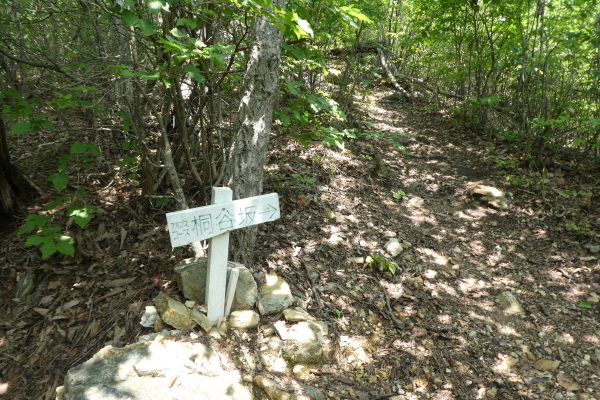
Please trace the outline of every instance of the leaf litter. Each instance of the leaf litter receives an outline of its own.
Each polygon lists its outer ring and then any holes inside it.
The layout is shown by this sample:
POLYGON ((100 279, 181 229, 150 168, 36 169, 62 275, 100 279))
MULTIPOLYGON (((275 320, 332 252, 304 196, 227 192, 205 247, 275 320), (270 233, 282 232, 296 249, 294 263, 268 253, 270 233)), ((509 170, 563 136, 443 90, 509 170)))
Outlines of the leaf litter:
MULTIPOLYGON (((358 116, 375 124, 368 128, 382 135, 347 143, 345 152, 319 144, 304 147, 285 137, 275 137, 265 170, 265 192, 279 192, 283 218, 260 228, 255 264, 251 267, 257 277, 274 271, 291 283, 298 305, 330 326, 326 364, 303 375, 278 376, 279 382, 290 387, 296 382, 317 387, 330 399, 434 399, 600 398, 600 268, 597 253, 590 252, 599 244, 600 210, 589 174, 567 161, 555 160, 543 177, 523 168, 518 185, 489 155, 510 155, 507 143, 482 136, 440 113, 434 114, 418 104, 362 103, 358 116), (495 208, 470 196, 470 188, 481 184, 507 193, 507 209, 495 208), (384 136, 392 130, 407 137, 404 148, 391 144, 384 136), (391 238, 397 239, 393 255, 385 248, 391 238), (396 264, 393 272, 385 262, 396 264)), ((189 249, 171 249, 164 225, 164 209, 148 214, 117 206, 135 195, 135 187, 105 191, 102 211, 85 230, 73 227, 85 240, 85 248, 73 258, 54 257, 44 262, 12 234, 2 235, 1 291, 11 294, 0 299, 0 393, 5 399, 52 398, 68 369, 86 360, 105 345, 123 346, 149 331, 138 324, 143 309, 161 291, 181 299, 171 273, 178 260, 191 256, 189 249), (30 270, 36 271, 28 295, 13 301, 18 276, 30 270)), ((240 348, 246 355, 260 352, 262 332, 230 332, 222 344, 233 353, 240 348)), ((238 366, 246 375, 262 373, 253 363, 238 361, 238 366)), ((261 318, 262 330, 281 316, 261 318)))

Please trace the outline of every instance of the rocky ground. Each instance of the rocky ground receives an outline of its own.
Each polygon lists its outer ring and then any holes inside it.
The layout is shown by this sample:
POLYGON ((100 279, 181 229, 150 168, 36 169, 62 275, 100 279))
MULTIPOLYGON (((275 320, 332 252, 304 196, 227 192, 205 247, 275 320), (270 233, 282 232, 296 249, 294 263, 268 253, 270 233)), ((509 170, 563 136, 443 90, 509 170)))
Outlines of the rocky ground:
MULTIPOLYGON (((367 135, 347 143, 346 151, 317 144, 306 148, 285 137, 273 138, 264 191, 280 193, 282 219, 263 225, 252 271, 257 278, 273 272, 289 281, 298 305, 329 326, 325 364, 290 373, 266 370, 256 359, 280 315, 263 317, 257 329, 249 331, 231 330, 216 344, 229 355, 243 376, 271 378, 289 393, 306 394, 303 388, 310 387, 313 398, 345 399, 600 399, 600 211, 597 173, 576 162, 556 161, 544 169, 526 168, 522 155, 513 153, 508 144, 469 130, 454 118, 418 104, 398 104, 379 93, 363 104, 355 119, 369 122, 367 135), (489 196, 481 193, 482 188, 505 192, 489 196)), ((54 257, 44 262, 10 230, 1 236, 0 290, 5 294, 0 301, 0 394, 7 399, 50 399, 70 368, 86 360, 106 344, 123 346, 150 332, 138 324, 144 309, 160 291, 178 297, 172 269, 190 250, 171 248, 164 227, 164 209, 145 216, 127 204, 129 193, 117 185, 98 186, 102 209, 88 228, 75 233, 82 246, 75 258, 54 257), (33 267, 37 272, 29 277, 33 283, 23 307, 14 301, 17 277, 33 267)))

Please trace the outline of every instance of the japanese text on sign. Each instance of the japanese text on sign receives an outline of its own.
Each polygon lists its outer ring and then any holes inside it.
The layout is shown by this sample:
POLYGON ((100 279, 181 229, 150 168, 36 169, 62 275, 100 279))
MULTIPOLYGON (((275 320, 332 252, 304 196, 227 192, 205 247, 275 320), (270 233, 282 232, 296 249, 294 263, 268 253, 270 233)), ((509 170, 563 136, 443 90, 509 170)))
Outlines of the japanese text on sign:
POLYGON ((278 193, 270 194, 237 200, 227 203, 215 204, 203 207, 175 212, 166 214, 172 246, 175 247, 210 238, 232 230, 275 220, 280 217, 278 193))

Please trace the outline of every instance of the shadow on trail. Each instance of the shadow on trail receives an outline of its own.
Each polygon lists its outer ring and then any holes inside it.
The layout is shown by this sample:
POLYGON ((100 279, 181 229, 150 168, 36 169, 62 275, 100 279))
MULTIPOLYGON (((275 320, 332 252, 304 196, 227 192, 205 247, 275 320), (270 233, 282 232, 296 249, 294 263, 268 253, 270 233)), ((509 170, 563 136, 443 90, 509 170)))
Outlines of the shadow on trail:
MULTIPOLYGON (((282 177, 294 173, 315 181, 314 185, 279 186, 284 209, 280 225, 268 229, 268 235, 286 235, 285 244, 279 241, 263 248, 272 269, 298 278, 296 288, 309 310, 330 322, 333 332, 331 353, 336 374, 349 377, 345 383, 331 378, 326 385, 344 399, 360 393, 376 398, 400 394, 401 398, 470 399, 491 398, 528 399, 576 393, 598 393, 600 384, 590 376, 590 364, 600 362, 592 349, 600 345, 598 304, 589 309, 576 306, 600 291, 600 268, 596 257, 590 257, 576 238, 564 230, 565 219, 552 211, 564 198, 541 199, 535 184, 523 189, 507 182, 506 173, 489 161, 489 155, 503 153, 502 145, 458 130, 450 121, 415 108, 390 104, 365 106, 382 137, 350 143, 346 152, 318 146, 291 149, 277 164, 282 177), (510 201, 508 208, 502 211, 476 201, 469 190, 477 185, 493 186, 507 193, 510 201), (326 306, 316 308, 304 270, 293 267, 292 255, 301 257, 318 277, 316 285, 326 306), (386 243, 395 236, 404 250, 393 258, 386 250, 386 243), (398 265, 396 274, 392 275, 387 264, 368 263, 377 254, 398 265), (385 135, 403 136, 404 148, 390 144, 385 135), (334 218, 326 217, 325 209, 334 210, 334 218)), ((585 177, 574 175, 565 178, 584 182, 585 177)), ((590 216, 600 217, 597 205, 590 216)))

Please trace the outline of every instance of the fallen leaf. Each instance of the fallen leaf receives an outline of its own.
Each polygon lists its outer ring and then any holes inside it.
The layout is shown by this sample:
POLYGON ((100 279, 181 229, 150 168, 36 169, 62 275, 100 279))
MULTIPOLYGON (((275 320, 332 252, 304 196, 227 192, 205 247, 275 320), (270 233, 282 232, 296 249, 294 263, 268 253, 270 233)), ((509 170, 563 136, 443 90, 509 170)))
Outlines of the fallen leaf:
POLYGON ((122 227, 121 228, 121 233, 120 248, 118 249, 122 249, 123 247, 123 245, 127 235, 127 231, 122 227))
POLYGON ((63 308, 63 311, 65 311, 75 306, 80 303, 80 299, 74 299, 64 304, 62 308, 63 308))
POLYGON ((309 205, 309 201, 307 197, 308 196, 302 195, 301 194, 298 198, 298 205, 301 207, 306 207, 309 205))
POLYGON ((103 300, 109 297, 113 296, 122 292, 125 291, 126 288, 122 287, 118 287, 112 290, 108 293, 103 296, 99 297, 101 298, 96 299, 96 302, 98 302, 103 300))
POLYGON ((40 315, 45 316, 49 313, 50 310, 48 309, 42 308, 38 308, 34 307, 33 310, 40 314, 40 315))
POLYGON ((331 209, 327 208, 325 208, 324 213, 326 218, 330 219, 334 219, 336 218, 335 214, 331 209))
POLYGON ((50 281, 52 282, 48 282, 47 289, 49 290, 53 290, 61 286, 62 283, 59 281, 50 281))
POLYGON ((104 286, 106 287, 113 288, 118 287, 125 286, 133 282, 138 277, 134 277, 130 278, 127 278, 111 280, 111 281, 104 282, 104 286))
POLYGON ((39 305, 44 306, 50 304, 54 298, 54 296, 52 295, 47 295, 40 300, 39 305))
POLYGON ((561 362, 557 360, 543 359, 536 361, 535 365, 535 368, 544 371, 554 371, 557 369, 561 362))
POLYGON ((600 301, 600 296, 597 294, 591 291, 590 296, 586 301, 589 303, 599 303, 600 301))
POLYGON ((569 391, 576 391, 581 390, 581 386, 577 383, 572 380, 563 373, 559 373, 556 378, 558 383, 564 388, 569 391))

